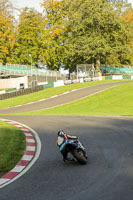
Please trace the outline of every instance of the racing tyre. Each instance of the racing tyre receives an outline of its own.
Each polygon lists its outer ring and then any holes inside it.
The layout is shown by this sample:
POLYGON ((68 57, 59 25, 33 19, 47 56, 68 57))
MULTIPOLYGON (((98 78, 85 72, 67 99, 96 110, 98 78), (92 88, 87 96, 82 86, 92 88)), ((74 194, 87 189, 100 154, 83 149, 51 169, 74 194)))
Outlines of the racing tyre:
POLYGON ((72 153, 72 154, 77 161, 81 164, 86 164, 87 162, 87 157, 85 157, 84 153, 81 151, 74 150, 72 153))

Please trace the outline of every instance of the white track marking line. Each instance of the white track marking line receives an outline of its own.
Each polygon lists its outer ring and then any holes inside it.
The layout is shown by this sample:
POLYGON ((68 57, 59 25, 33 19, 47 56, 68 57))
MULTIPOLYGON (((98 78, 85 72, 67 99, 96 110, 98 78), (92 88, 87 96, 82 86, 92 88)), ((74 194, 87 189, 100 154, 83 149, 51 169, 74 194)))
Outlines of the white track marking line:
POLYGON ((26 167, 24 166, 16 166, 10 171, 13 172, 20 172, 26 167))
MULTIPOLYGON (((1 185, 7 182, 11 180, 9 179, 2 179, 1 177, 0 182, 0 184, 1 185)), ((1 186, 0 187, 1 189, 2 187, 1 186)))
POLYGON ((33 103, 35 102, 30 102, 28 103, 24 105, 34 104, 33 103))

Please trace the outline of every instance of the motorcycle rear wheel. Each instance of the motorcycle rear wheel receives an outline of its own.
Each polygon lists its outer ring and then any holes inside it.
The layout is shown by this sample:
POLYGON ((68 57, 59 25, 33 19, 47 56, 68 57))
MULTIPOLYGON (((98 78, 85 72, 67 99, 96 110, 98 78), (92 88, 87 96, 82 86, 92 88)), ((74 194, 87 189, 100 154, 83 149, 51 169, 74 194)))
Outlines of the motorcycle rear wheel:
POLYGON ((81 164, 86 164, 87 162, 87 158, 85 158, 84 153, 81 151, 73 150, 72 154, 77 161, 81 164))

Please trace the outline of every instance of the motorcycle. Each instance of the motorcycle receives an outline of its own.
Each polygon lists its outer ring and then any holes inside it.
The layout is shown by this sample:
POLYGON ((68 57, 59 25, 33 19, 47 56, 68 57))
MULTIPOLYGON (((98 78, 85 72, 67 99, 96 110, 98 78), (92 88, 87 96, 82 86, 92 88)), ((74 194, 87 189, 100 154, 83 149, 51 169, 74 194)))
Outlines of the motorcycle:
POLYGON ((64 144, 60 147, 60 151, 65 147, 68 153, 71 153, 74 158, 75 161, 75 159, 81 164, 86 164, 87 162, 87 154, 85 149, 79 140, 77 138, 76 142, 75 140, 66 140, 64 144))

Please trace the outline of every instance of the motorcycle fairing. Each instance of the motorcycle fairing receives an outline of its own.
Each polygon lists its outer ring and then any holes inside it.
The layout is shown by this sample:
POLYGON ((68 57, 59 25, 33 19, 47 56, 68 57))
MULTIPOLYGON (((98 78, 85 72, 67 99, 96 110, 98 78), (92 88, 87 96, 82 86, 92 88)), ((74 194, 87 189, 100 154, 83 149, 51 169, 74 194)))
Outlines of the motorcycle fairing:
POLYGON ((77 147, 77 143, 76 143, 72 141, 66 141, 61 145, 60 150, 61 151, 62 151, 66 145, 70 145, 74 147, 77 147))

